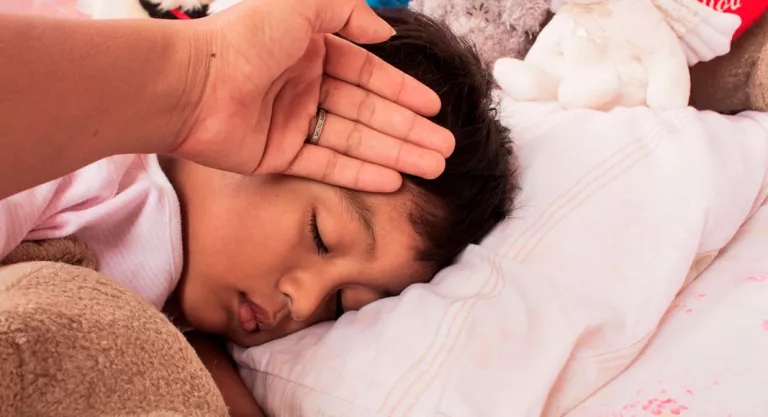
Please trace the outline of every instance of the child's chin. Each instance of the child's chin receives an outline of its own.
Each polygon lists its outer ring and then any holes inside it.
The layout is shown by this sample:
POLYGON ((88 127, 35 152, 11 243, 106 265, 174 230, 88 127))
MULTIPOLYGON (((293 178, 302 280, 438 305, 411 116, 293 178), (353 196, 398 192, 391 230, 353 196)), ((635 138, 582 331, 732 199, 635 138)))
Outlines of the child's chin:
POLYGON ((257 333, 250 333, 246 334, 228 335, 229 341, 241 347, 245 348, 257 346, 261 345, 271 340, 257 333))
POLYGON ((247 348, 248 347, 259 346, 284 337, 292 333, 293 332, 285 332, 284 329, 277 328, 273 329, 256 330, 251 332, 247 332, 238 327, 237 330, 231 332, 230 334, 226 335, 227 339, 236 345, 247 348))

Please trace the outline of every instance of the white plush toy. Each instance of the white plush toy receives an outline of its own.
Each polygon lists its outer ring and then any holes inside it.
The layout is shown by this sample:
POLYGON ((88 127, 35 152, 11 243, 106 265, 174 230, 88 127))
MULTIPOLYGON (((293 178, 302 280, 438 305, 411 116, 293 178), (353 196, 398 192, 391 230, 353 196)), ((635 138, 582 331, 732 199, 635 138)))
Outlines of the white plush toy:
POLYGON ((689 64, 727 53, 731 36, 739 24, 738 18, 728 17, 719 20, 706 13, 717 13, 693 0, 568 0, 559 8, 551 21, 541 32, 525 59, 502 58, 495 63, 494 74, 504 93, 519 101, 559 101, 564 108, 586 108, 606 110, 619 106, 627 107, 645 105, 655 108, 675 108, 687 106, 690 93, 689 64))
POLYGON ((215 0, 147 0, 143 1, 139 0, 77 0, 77 6, 79 10, 95 19, 148 18, 148 11, 144 6, 151 6, 156 7, 158 11, 168 11, 177 9, 185 12, 189 12, 206 7, 215 0))

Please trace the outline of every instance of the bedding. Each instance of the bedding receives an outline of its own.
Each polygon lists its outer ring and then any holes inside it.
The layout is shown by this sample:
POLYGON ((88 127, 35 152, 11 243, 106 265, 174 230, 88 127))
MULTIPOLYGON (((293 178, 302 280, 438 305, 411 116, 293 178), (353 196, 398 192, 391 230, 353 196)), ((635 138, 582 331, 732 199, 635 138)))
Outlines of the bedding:
POLYGON ((768 169, 768 116, 754 112, 731 116, 693 110, 653 111, 645 108, 619 109, 611 112, 565 111, 549 104, 520 104, 504 100, 503 118, 514 130, 522 171, 523 191, 513 218, 481 243, 466 250, 457 264, 443 271, 429 284, 412 286, 399 297, 379 301, 357 312, 346 313, 336 324, 327 323, 263 346, 232 350, 246 382, 268 414, 284 416, 592 416, 755 416, 768 407, 761 383, 768 379, 768 361, 762 354, 768 341, 768 303, 762 303, 768 274, 766 184, 768 169))
POLYGON ((757 417, 768 415, 768 399, 764 388, 768 382, 768 359, 764 353, 768 350, 768 230, 768 209, 764 205, 748 221, 709 267, 674 300, 653 338, 631 366, 570 413, 568 417, 639 417, 644 416, 757 417))
MULTIPOLYGON (((768 116, 751 112, 733 117, 692 111, 652 112, 646 109, 619 109, 606 115, 587 111, 564 112, 551 105, 505 103, 503 118, 513 128, 523 169, 524 190, 513 218, 476 247, 469 248, 456 265, 440 273, 432 283, 412 287, 400 297, 379 301, 358 312, 345 314, 337 324, 327 323, 258 348, 233 350, 243 376, 266 411, 277 416, 503 416, 638 417, 644 416, 751 417, 766 415, 768 400, 763 388, 768 380, 768 275, 768 209, 765 205, 768 164, 768 116)), ((4 11, 79 16, 73 0, 0 0, 4 11)))

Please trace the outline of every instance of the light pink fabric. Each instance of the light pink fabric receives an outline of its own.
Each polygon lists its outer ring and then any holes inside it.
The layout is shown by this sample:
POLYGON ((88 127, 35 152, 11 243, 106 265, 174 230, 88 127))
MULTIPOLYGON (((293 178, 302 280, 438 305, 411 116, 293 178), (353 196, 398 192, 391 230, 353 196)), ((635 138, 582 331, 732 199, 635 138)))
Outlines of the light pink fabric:
POLYGON ((180 276, 182 264, 182 252, 179 203, 176 194, 159 166, 156 155, 122 155, 101 160, 64 177, 12 196, 0 202, 0 259, 24 240, 36 240, 72 236, 78 237, 93 249, 97 257, 99 270, 140 295, 160 309, 173 290, 180 276))
POLYGON ((4 12, 22 14, 33 14, 44 15, 52 17, 85 17, 77 8, 77 0, 0 0, 0 11, 4 12))
POLYGON ((768 396, 764 395, 768 363, 768 292, 768 205, 764 203, 706 270, 675 299, 650 342, 630 367, 572 411, 567 417, 758 417, 768 415, 768 396))

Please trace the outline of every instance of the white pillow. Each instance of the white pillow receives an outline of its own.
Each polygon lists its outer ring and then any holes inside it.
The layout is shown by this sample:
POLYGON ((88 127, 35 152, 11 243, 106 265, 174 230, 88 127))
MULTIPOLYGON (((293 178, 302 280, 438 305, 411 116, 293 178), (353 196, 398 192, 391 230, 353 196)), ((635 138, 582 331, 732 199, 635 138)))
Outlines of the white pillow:
POLYGON ((658 113, 644 108, 618 109, 608 113, 560 110, 556 105, 505 103, 504 121, 512 127, 522 168, 522 194, 513 219, 493 232, 484 242, 465 251, 458 264, 441 272, 430 284, 412 286, 399 297, 379 301, 357 312, 345 314, 335 325, 324 324, 260 347, 233 351, 244 378, 267 413, 278 416, 444 416, 562 416, 624 370, 646 344, 678 291, 707 266, 764 197, 768 161, 767 116, 754 113, 731 117, 685 109, 658 113))

